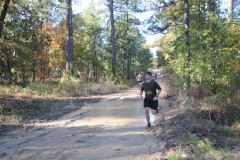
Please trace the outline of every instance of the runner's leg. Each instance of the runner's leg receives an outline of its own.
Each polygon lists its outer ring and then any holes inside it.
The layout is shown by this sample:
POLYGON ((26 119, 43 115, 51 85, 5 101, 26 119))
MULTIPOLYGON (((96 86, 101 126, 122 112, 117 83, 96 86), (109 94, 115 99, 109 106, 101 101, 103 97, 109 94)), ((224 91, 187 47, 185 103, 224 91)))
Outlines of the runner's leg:
POLYGON ((138 84, 138 88, 141 89, 141 81, 139 81, 138 84))
POLYGON ((150 119, 149 110, 151 108, 148 107, 143 108, 145 109, 145 116, 147 123, 150 123, 150 119))
POLYGON ((151 113, 154 115, 158 113, 158 101, 156 100, 154 100, 151 107, 151 113))
POLYGON ((157 113, 157 110, 155 110, 151 109, 151 113, 154 115, 158 114, 157 113))

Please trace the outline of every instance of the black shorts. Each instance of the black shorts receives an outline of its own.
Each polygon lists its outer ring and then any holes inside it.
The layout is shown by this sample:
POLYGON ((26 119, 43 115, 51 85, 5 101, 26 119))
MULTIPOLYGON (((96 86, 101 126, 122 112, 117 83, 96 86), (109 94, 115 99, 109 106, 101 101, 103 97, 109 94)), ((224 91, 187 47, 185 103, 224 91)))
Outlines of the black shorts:
POLYGON ((158 106, 158 100, 149 99, 145 98, 144 101, 144 108, 149 107, 154 110, 157 110, 158 106))

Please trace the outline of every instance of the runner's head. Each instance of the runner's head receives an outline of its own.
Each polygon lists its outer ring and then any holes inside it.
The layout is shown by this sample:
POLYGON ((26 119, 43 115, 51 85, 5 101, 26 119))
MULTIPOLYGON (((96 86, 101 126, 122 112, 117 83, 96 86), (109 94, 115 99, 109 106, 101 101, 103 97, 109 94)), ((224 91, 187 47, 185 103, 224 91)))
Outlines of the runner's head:
POLYGON ((147 75, 151 77, 152 75, 152 73, 150 72, 145 72, 145 76, 147 76, 147 75))
POLYGON ((150 72, 146 72, 145 75, 145 77, 148 82, 149 79, 150 81, 152 77, 152 73, 150 72))

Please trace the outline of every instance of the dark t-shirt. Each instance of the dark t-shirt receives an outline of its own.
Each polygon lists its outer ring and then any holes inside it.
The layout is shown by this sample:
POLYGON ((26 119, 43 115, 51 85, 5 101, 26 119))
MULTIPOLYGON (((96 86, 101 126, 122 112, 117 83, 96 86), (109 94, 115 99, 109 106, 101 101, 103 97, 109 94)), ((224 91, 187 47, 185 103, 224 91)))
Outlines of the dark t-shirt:
POLYGON ((157 82, 153 80, 149 81, 151 82, 145 82, 142 84, 141 91, 145 90, 143 91, 145 91, 145 98, 149 99, 153 99, 156 95, 157 94, 156 90, 161 90, 161 88, 157 82))

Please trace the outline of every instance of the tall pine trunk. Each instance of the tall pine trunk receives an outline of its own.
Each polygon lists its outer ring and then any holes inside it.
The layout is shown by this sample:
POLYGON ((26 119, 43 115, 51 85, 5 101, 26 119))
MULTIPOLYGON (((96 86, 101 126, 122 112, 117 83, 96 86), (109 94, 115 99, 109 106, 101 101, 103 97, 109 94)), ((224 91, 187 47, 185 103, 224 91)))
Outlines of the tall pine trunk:
POLYGON ((211 81, 211 90, 213 94, 216 94, 217 86, 216 87, 217 71, 217 52, 216 43, 216 39, 214 38, 216 33, 216 22, 210 19, 214 19, 215 15, 215 11, 216 3, 214 0, 209 0, 209 10, 210 16, 209 14, 210 24, 211 36, 212 38, 210 46, 211 62, 211 69, 212 74, 211 81))
POLYGON ((116 75, 116 58, 115 43, 115 34, 114 21, 113 6, 113 0, 110 0, 109 4, 110 14, 111 30, 111 43, 112 49, 111 47, 112 55, 112 72, 114 78, 116 75))
MULTIPOLYGON (((127 67, 127 79, 129 80, 131 77, 131 63, 132 55, 130 54, 133 54, 129 51, 130 49, 129 45, 128 47, 127 45, 126 52, 128 54, 127 67)), ((129 0, 127 0, 125 1, 126 9, 126 25, 125 38, 128 43, 130 41, 128 35, 127 35, 129 28, 129 17, 128 6, 129 0)), ((127 44, 130 45, 130 43, 127 44)))
POLYGON ((38 47, 37 42, 37 38, 35 32, 34 32, 32 36, 33 41, 32 42, 32 69, 31 67, 32 75, 32 82, 34 82, 35 84, 36 80, 36 59, 35 55, 37 51, 36 52, 36 47, 38 47))
MULTIPOLYGON (((93 37, 93 41, 94 55, 97 60, 97 46, 96 41, 97 37, 95 34, 93 37)), ((98 65, 96 63, 93 65, 94 69, 94 74, 95 80, 97 83, 98 77, 98 65)))
POLYGON ((190 42, 189 25, 189 0, 184 0, 184 17, 185 33, 185 43, 186 47, 185 52, 185 61, 184 66, 185 70, 186 82, 186 91, 187 95, 189 93, 190 85, 190 74, 188 68, 189 68, 190 58, 190 42))
POLYGON ((229 21, 233 20, 233 4, 234 0, 229 0, 228 3, 228 17, 229 21))
POLYGON ((73 44, 72 40, 73 36, 72 23, 72 0, 67 0, 67 12, 66 23, 67 29, 66 46, 66 70, 68 73, 73 70, 73 64, 74 66, 73 59, 73 44))

